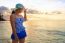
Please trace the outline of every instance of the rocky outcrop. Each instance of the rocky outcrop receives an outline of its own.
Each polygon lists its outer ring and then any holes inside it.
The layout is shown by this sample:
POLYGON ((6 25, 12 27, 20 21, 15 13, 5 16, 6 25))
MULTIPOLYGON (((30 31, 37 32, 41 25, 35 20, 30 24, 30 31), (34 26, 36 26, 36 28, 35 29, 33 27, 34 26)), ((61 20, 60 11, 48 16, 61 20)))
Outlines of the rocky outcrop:
POLYGON ((11 11, 11 10, 6 7, 2 6, 0 6, 0 21, 4 21, 9 19, 9 18, 5 16, 10 15, 11 11))
POLYGON ((0 21, 5 21, 5 19, 3 19, 3 15, 0 15, 0 21))

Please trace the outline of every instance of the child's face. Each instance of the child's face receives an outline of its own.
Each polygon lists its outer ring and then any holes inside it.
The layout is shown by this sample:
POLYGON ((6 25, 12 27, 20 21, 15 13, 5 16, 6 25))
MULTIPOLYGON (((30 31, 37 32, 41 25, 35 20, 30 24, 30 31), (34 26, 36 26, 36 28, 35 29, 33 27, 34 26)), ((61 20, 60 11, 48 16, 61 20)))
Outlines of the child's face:
POLYGON ((24 10, 25 9, 21 8, 17 10, 19 12, 17 13, 22 13, 24 10))

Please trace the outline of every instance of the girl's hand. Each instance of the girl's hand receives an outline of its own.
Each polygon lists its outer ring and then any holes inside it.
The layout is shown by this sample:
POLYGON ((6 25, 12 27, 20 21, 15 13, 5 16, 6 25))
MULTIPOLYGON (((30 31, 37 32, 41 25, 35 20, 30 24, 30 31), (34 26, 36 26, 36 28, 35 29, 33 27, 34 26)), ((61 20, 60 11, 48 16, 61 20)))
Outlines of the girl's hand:
POLYGON ((24 13, 26 13, 27 8, 26 10, 24 7, 24 13))
POLYGON ((25 22, 27 20, 26 11, 27 9, 24 8, 24 16, 25 22))

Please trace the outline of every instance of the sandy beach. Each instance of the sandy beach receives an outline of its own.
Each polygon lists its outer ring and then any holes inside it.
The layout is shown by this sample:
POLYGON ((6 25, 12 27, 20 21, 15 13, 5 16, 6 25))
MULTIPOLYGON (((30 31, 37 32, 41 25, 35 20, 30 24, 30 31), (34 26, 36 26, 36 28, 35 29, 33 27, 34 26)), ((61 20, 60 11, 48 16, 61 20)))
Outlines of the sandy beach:
MULTIPOLYGON (((64 14, 60 15, 57 14, 53 15, 48 15, 42 14, 44 15, 40 14, 39 15, 35 14, 31 15, 33 14, 31 14, 27 16, 28 20, 29 21, 24 22, 24 26, 26 27, 27 35, 28 35, 26 39, 26 43, 65 43, 65 15, 64 14)), ((0 24, 0 30, 1 28, 0 33, 0 43, 6 43, 4 42, 8 43, 11 43, 10 34, 11 36, 11 30, 12 32, 11 27, 9 21, 1 21, 0 24)))

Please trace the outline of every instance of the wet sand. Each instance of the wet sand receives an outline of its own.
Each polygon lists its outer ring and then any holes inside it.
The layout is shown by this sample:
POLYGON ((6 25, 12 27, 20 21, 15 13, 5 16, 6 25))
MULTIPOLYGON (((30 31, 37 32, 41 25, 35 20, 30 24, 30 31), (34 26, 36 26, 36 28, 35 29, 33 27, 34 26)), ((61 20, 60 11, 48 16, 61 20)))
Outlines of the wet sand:
MULTIPOLYGON (((65 15, 60 16, 62 15, 57 16, 59 15, 36 15, 38 16, 34 15, 29 15, 28 17, 28 21, 24 22, 24 26, 26 27, 27 35, 28 35, 26 39, 26 43, 65 43, 65 15)), ((6 43, 4 42, 9 43, 11 43, 10 34, 11 36, 11 30, 12 32, 11 27, 9 21, 4 21, 6 22, 2 21, 0 23, 0 30, 1 28, 0 33, 0 43, 6 43)))

